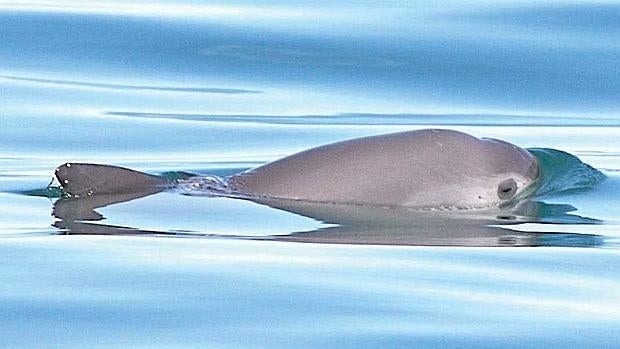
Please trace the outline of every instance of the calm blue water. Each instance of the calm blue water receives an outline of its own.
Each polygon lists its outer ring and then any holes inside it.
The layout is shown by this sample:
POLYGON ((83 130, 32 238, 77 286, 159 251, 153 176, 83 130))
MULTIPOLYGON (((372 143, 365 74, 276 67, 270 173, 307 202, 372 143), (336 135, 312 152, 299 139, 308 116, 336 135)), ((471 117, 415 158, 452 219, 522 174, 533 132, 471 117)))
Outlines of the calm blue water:
POLYGON ((612 1, 503 2, 426 1, 337 4, 326 1, 82 1, 0 1, 0 348, 613 348, 620 345, 620 7, 612 1), (579 175, 570 164, 550 160, 546 167, 557 185, 496 225, 485 217, 432 216, 391 212, 329 210, 330 218, 304 216, 247 201, 182 194, 175 190, 115 202, 63 201, 46 191, 55 167, 64 162, 94 162, 124 166, 157 174, 175 170, 225 176, 316 145, 361 136, 430 127, 457 129, 481 137, 499 138, 527 148, 555 148, 574 155, 606 175, 601 183, 571 187, 579 175))

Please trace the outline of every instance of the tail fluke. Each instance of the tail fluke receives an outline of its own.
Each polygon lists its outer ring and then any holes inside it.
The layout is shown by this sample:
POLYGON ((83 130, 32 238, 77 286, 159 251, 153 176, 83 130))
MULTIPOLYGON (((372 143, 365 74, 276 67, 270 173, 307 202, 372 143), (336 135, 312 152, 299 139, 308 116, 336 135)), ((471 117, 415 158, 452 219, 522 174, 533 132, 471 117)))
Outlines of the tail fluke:
POLYGON ((167 180, 160 177, 129 169, 120 167, 106 165, 79 163, 67 163, 56 168, 55 175, 60 183, 62 190, 64 194, 73 197, 80 197, 104 194, 122 194, 144 192, 151 191, 156 188, 160 188, 168 184, 167 180))

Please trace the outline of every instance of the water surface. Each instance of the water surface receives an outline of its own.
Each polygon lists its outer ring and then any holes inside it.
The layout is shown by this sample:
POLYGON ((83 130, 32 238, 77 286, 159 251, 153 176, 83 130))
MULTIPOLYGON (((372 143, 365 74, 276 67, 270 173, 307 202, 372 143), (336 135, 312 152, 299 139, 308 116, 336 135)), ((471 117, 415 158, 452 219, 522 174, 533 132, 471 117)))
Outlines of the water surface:
POLYGON ((374 347, 389 348, 612 348, 620 341, 619 205, 620 189, 620 73, 620 5, 605 1, 511 2, 451 1, 436 5, 421 1, 341 4, 318 1, 215 2, 203 1, 49 1, 0 2, 0 280, 0 346, 10 348, 206 348, 374 347), (527 148, 558 149, 574 155, 606 176, 600 183, 570 187, 577 175, 558 160, 547 167, 555 177, 534 201, 512 217, 461 217, 457 214, 421 215, 409 212, 372 210, 349 212, 335 209, 311 215, 276 209, 253 202, 168 191, 99 206, 65 201, 46 191, 56 165, 67 162, 94 162, 125 166, 155 174, 178 171, 225 176, 307 148, 348 138, 429 127, 457 129, 481 137, 499 138, 527 148))

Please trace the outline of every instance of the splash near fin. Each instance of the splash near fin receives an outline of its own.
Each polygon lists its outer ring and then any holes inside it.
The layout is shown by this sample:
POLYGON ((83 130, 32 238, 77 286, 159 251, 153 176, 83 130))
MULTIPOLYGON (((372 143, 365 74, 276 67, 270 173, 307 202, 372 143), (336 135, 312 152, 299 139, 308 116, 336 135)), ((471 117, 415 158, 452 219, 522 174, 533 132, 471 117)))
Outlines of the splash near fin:
POLYGON ((166 179, 156 176, 120 167, 96 164, 78 163, 67 163, 60 166, 55 169, 55 175, 59 182, 64 195, 68 197, 80 197, 105 194, 124 194, 150 191, 168 184, 170 183, 166 179))

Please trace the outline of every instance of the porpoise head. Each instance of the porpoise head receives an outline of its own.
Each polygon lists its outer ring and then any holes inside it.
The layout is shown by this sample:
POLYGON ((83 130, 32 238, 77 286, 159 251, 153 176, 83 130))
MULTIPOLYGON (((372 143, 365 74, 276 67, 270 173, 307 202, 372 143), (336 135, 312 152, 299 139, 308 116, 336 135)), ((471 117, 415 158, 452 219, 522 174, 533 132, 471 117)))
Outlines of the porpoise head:
POLYGON ((502 207, 509 205, 519 200, 529 196, 534 192, 537 186, 540 173, 539 164, 535 156, 526 150, 507 142, 495 139, 486 138, 482 138, 481 141, 487 155, 486 160, 489 166, 488 168, 489 190, 482 195, 491 198, 495 198, 497 206, 502 207))
POLYGON ((478 138, 461 132, 449 130, 419 130, 405 135, 416 141, 411 149, 410 161, 418 166, 412 166, 410 172, 402 172, 398 174, 404 177, 413 172, 411 187, 402 187, 409 192, 403 204, 410 207, 427 209, 480 209, 509 206, 534 192, 539 174, 538 161, 531 153, 524 149, 504 141, 486 138, 478 138))

